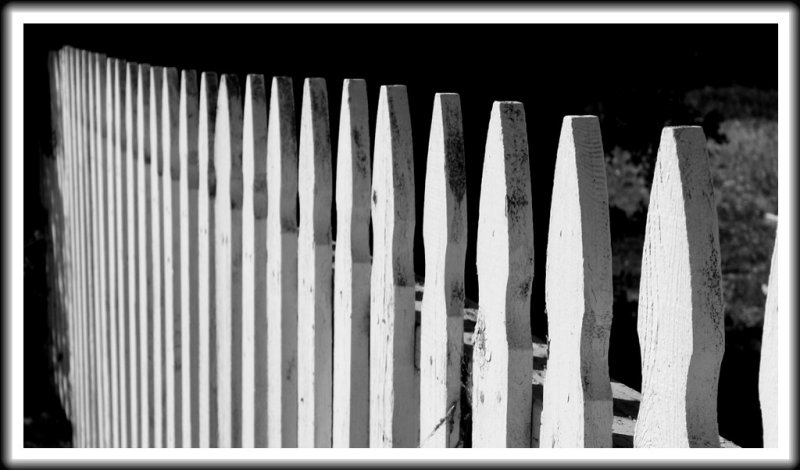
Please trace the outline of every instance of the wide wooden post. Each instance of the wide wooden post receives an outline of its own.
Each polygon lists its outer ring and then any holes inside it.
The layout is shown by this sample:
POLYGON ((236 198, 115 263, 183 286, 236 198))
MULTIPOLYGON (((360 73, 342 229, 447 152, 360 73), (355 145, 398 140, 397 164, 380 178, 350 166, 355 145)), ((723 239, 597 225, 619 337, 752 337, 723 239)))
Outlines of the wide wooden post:
POLYGON ((477 245, 477 261, 480 296, 480 303, 474 335, 473 366, 473 447, 530 447, 532 443, 532 337, 530 323, 530 299, 533 276, 533 231, 530 170, 525 115, 522 104, 517 102, 495 102, 492 109, 487 140, 481 188, 477 245))
POLYGON ((415 365, 415 280, 413 250, 415 219, 413 151, 407 92, 404 85, 381 86, 375 135, 375 153, 372 186, 373 258, 370 301, 371 318, 370 341, 370 447, 416 447, 419 442, 419 373, 415 365))
POLYGON ((612 447, 612 396, 608 366, 608 355, 613 299, 608 201, 604 156, 598 119, 594 116, 568 116, 563 119, 555 170, 546 262, 546 299, 548 322, 549 352, 544 387, 540 439, 540 447, 612 447))
POLYGON ((724 348, 724 331, 717 216, 704 134, 699 126, 663 128, 648 212, 642 263, 638 320, 638 331, 642 357, 642 397, 634 438, 634 447, 716 447, 720 445, 716 411, 719 370, 724 348))
POLYGON ((423 223, 423 233, 425 248, 425 286, 421 310, 420 383, 420 447, 456 447, 459 441, 461 413, 460 401, 461 383, 461 361, 463 349, 464 267, 467 240, 466 175, 460 101, 458 94, 439 94, 435 95, 427 162, 423 223))
POLYGON ((270 415, 268 422, 268 446, 273 447, 297 447, 297 222, 296 209, 297 187, 297 150, 294 113, 294 101, 291 77, 273 77, 269 109, 267 152, 267 186, 268 202, 267 225, 267 332, 268 408, 270 415))
POLYGON ((331 213, 333 184, 327 92, 325 79, 309 78, 304 82, 300 136, 298 183, 300 206, 300 219, 298 244, 298 447, 331 447, 332 411, 333 338, 332 291, 331 213))
POLYGON ((267 299, 266 284, 267 253, 266 234, 267 198, 266 169, 267 161, 267 109, 265 84, 263 75, 252 74, 247 76, 244 107, 242 158, 243 190, 242 217, 242 362, 242 447, 267 447, 267 404, 266 303, 267 299))
POLYGON ((138 150, 137 169, 137 184, 136 193, 138 213, 137 235, 138 241, 139 303, 139 321, 140 341, 139 346, 141 375, 140 380, 141 411, 140 415, 141 429, 141 447, 152 447, 153 417, 153 366, 152 343, 153 339, 152 252, 151 176, 150 115, 150 67, 146 64, 140 64, 138 68, 137 119, 137 146, 138 150))
POLYGON ((216 174, 214 160, 216 109, 218 82, 216 74, 204 71, 201 75, 199 95, 198 152, 199 178, 198 183, 198 288, 199 293, 198 306, 199 360, 198 376, 199 388, 198 400, 199 430, 199 447, 215 447, 217 443, 216 353, 211 349, 216 343, 215 325, 216 321, 215 237, 214 233, 215 223, 214 216, 216 189, 216 174))
POLYGON ((348 79, 343 83, 337 155, 336 192, 337 226, 334 274, 333 406, 332 445, 336 447, 369 447, 369 336, 370 322, 369 307, 371 263, 369 245, 370 198, 370 142, 366 84, 364 80, 348 79))
POLYGON ((198 184, 199 178, 198 155, 198 90, 197 75, 194 70, 184 70, 181 74, 181 83, 179 103, 179 152, 180 168, 179 172, 181 261, 181 386, 182 442, 182 447, 198 447, 199 443, 198 423, 199 417, 198 397, 199 393, 198 372, 199 365, 198 320, 198 303, 200 295, 198 281, 198 184))
POLYGON ((765 308, 759 375, 759 395, 762 414, 763 432, 763 447, 768 448, 774 448, 779 446, 779 409, 778 404, 780 392, 779 363, 779 342, 778 291, 779 277, 777 228, 776 230, 776 239, 773 251, 769 279, 769 284, 765 308))
POLYGON ((217 175, 217 188, 215 214, 216 286, 216 330, 217 334, 216 351, 218 368, 217 383, 219 447, 238 447, 241 428, 241 313, 242 291, 241 277, 242 237, 242 115, 241 96, 237 78, 232 75, 222 75, 217 104, 214 162, 217 175))
POLYGON ((150 179, 150 207, 152 230, 152 251, 153 323, 152 351, 153 359, 153 447, 160 448, 165 446, 164 434, 165 384, 164 347, 164 313, 165 309, 164 290, 164 262, 162 254, 164 243, 163 231, 162 178, 164 161, 162 144, 163 122, 162 103, 163 85, 163 68, 154 65, 150 70, 150 149, 151 156, 150 179))

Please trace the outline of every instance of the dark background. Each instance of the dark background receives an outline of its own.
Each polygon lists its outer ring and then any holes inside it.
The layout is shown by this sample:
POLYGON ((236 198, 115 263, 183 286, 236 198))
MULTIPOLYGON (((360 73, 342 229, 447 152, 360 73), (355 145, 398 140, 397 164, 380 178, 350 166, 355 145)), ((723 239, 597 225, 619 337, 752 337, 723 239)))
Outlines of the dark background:
MULTIPOLYGON (((39 158, 50 151, 47 52, 68 45, 140 63, 238 74, 242 85, 246 73, 294 77, 296 110, 299 118, 303 77, 319 76, 327 79, 332 145, 336 148, 342 82, 344 78, 366 78, 368 88, 372 143, 379 87, 385 84, 407 85, 414 141, 417 215, 415 262, 417 274, 425 274, 421 219, 428 138, 434 92, 457 92, 461 97, 466 158, 469 235, 465 276, 467 296, 479 301, 475 257, 480 179, 490 110, 494 100, 519 100, 525 105, 531 165, 535 243, 535 274, 531 308, 533 334, 545 339, 548 324, 544 310, 545 253, 555 157, 562 117, 571 114, 597 114, 600 118, 604 146, 610 166, 615 161, 611 151, 616 148, 630 151, 629 166, 637 170, 648 187, 661 129, 664 125, 701 124, 710 140, 726 141, 719 124, 731 117, 743 117, 777 118, 777 25, 232 25, 25 25, 25 32, 25 273, 25 416, 33 423, 26 427, 26 445, 68 445, 70 434, 45 371, 51 366, 46 346, 46 297, 44 263, 48 215, 40 203, 39 158), (705 90, 693 104, 686 100, 692 90, 705 90), (726 90, 709 103, 706 98, 716 90, 726 90), (728 107, 732 99, 741 105, 728 107)), ((721 434, 742 446, 760 446, 761 427, 757 393, 757 369, 761 327, 758 323, 743 339, 729 332, 721 379, 719 412, 721 434), (757 337, 758 342, 739 357, 740 344, 757 337)), ((610 363, 612 377, 640 389, 639 354, 635 326, 636 304, 628 291, 638 289, 638 277, 615 266, 615 300, 610 363)), ((644 211, 620 211, 612 200, 611 225, 616 264, 624 240, 644 234, 644 211)), ((724 222, 721 217, 722 256, 725 267, 724 222)))

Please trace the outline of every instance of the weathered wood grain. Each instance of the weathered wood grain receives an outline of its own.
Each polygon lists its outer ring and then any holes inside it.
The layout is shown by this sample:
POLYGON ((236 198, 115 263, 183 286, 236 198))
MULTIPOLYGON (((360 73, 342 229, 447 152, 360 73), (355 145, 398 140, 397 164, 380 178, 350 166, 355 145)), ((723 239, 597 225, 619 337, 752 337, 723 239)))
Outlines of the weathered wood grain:
POLYGON ((216 318, 216 351, 218 368, 217 383, 219 447, 239 447, 241 434, 241 372, 242 236, 242 105, 238 81, 235 75, 221 75, 217 105, 214 161, 217 177, 217 188, 215 214, 216 318))
POLYGON ((291 77, 273 77, 268 122, 267 155, 267 189, 268 199, 267 224, 267 333, 268 409, 270 413, 268 424, 268 446, 273 447, 297 447, 297 222, 296 209, 297 187, 297 149, 294 113, 294 100, 291 77))
POLYGON ((137 71, 138 91, 136 95, 138 112, 136 125, 137 133, 137 186, 136 191, 138 223, 136 227, 138 244, 139 300, 139 324, 140 340, 139 344, 140 370, 140 395, 141 399, 140 422, 141 447, 152 447, 151 438, 154 424, 153 415, 153 375, 154 367, 152 350, 153 334, 152 237, 151 187, 150 102, 150 65, 140 64, 137 71))
POLYGON ((267 149, 267 110, 265 81, 263 75, 249 74, 246 82, 244 112, 242 159, 243 193, 242 214, 242 355, 242 447, 267 447, 266 437, 268 410, 267 406, 266 303, 267 299, 266 286, 267 249, 266 240, 267 191, 266 181, 267 149))
POLYGON ((477 244, 477 264, 481 304, 476 324, 473 366, 473 447, 530 447, 532 419, 531 360, 530 294, 533 276, 533 230, 530 170, 525 115, 522 104, 517 102, 495 102, 491 112, 481 187, 477 244))
POLYGON ((118 188, 116 176, 120 143, 120 107, 119 72, 122 68, 119 60, 111 58, 107 61, 106 66, 107 130, 109 134, 109 144, 107 148, 106 166, 107 196, 108 253, 109 331, 109 358, 112 440, 112 447, 121 447, 121 408, 120 401, 118 328, 119 312, 117 245, 117 227, 118 210, 116 202, 117 198, 118 188))
POLYGON ((218 82, 216 74, 212 72, 202 72, 200 81, 198 147, 199 178, 198 183, 198 283, 200 296, 198 302, 199 358, 199 393, 198 398, 199 412, 199 447, 216 447, 217 441, 216 354, 210 348, 216 344, 215 328, 211 327, 216 324, 216 300, 214 215, 216 190, 216 175, 214 160, 216 109, 218 82))
POLYGON ((761 354, 759 372, 759 394, 763 428, 763 447, 768 448, 776 448, 779 444, 779 409, 778 405, 780 380, 779 373, 779 336, 778 287, 779 281, 778 264, 779 248, 776 227, 776 238, 771 263, 767 296, 765 307, 761 354))
POLYGON ((162 178, 164 161, 162 144, 163 122, 162 103, 163 85, 163 69, 159 66, 151 66, 150 71, 150 101, 149 105, 150 145, 151 162, 150 167, 150 207, 152 230, 152 250, 153 328, 152 348, 153 362, 153 446, 157 448, 164 447, 165 377, 164 354, 164 313, 165 309, 164 286, 164 260, 162 254, 164 245, 162 199, 162 178))
POLYGON ((126 115, 125 122, 126 130, 125 177, 126 196, 125 194, 127 221, 125 226, 127 281, 126 289, 128 324, 127 353, 129 362, 127 373, 129 412, 128 410, 129 427, 129 447, 139 447, 139 406, 140 402, 138 350, 140 335, 138 321, 139 316, 138 261, 139 256, 137 239, 138 234, 137 179, 137 161, 139 156, 137 130, 138 110, 138 64, 129 62, 126 71, 126 115))
POLYGON ((375 138, 374 168, 372 182, 373 262, 371 276, 370 308, 371 312, 370 341, 370 447, 417 447, 419 440, 419 372, 415 364, 415 330, 413 240, 415 220, 413 150, 407 92, 404 85, 381 86, 379 98, 375 138))
POLYGON ((333 184, 327 90, 325 80, 321 78, 309 78, 304 81, 300 135, 298 185, 300 210, 298 245, 298 447, 332 447, 332 402, 333 346, 331 216, 333 184))
POLYGON ((182 433, 182 447, 195 447, 199 446, 198 407, 199 384, 198 379, 199 358, 198 327, 198 303, 200 295, 198 280, 198 184, 199 178, 198 155, 198 90, 197 75, 194 70, 182 70, 181 75, 181 83, 179 103, 179 156, 180 160, 179 183, 180 200, 181 276, 181 389, 183 393, 181 399, 182 433))
POLYGON ((423 222, 423 232, 425 259, 425 289, 421 308, 420 381, 420 447, 456 447, 459 441, 461 414, 460 398, 463 339, 464 279, 465 254, 467 242, 467 217, 465 161, 461 109, 459 95, 450 93, 435 95, 426 169, 423 222))
POLYGON ((370 187, 371 182, 369 117, 366 84, 364 80, 346 79, 343 84, 337 154, 336 187, 337 230, 336 237, 336 254, 334 262, 333 393, 332 447, 369 447, 369 338, 370 320, 369 309, 371 258, 369 249, 370 187))
POLYGON ((658 154, 648 212, 642 263, 638 320, 638 331, 642 357, 642 400, 634 438, 634 447, 720 447, 717 419, 717 390, 720 365, 724 349, 723 308, 720 283, 720 258, 715 200, 704 136, 701 127, 664 127, 658 154))
POLYGON ((555 169, 546 261, 545 296, 548 319, 549 355, 543 394, 543 409, 541 417, 540 447, 612 447, 612 397, 608 366, 608 356, 613 299, 608 201, 604 158, 599 122, 596 116, 568 116, 563 119, 555 169))
POLYGON ((94 63, 95 93, 96 141, 98 152, 97 163, 95 171, 97 211, 97 257, 99 326, 98 338, 99 382, 99 411, 101 419, 99 447, 111 447, 110 396, 110 380, 108 339, 109 317, 111 310, 108 300, 108 256, 107 245, 108 229, 107 206, 108 201, 107 184, 107 173, 108 161, 111 151, 111 144, 107 113, 108 109, 106 80, 106 71, 107 57, 102 54, 96 54, 94 63))
POLYGON ((118 107, 115 117, 119 121, 116 128, 117 140, 115 173, 116 185, 116 199, 117 267, 117 322, 118 332, 117 336, 120 416, 120 447, 130 447, 129 435, 130 407, 128 364, 130 364, 129 352, 128 321, 129 312, 128 287, 128 270, 127 265, 128 259, 127 172, 126 158, 128 153, 127 118, 127 107, 128 103, 127 94, 127 75, 128 63, 123 61, 117 61, 116 96, 118 107))
POLYGON ((177 401, 181 395, 181 383, 179 379, 179 373, 181 369, 180 320, 181 309, 180 304, 181 283, 180 272, 180 239, 179 234, 180 218, 178 177, 179 173, 178 129, 179 81, 179 74, 176 68, 166 67, 162 71, 162 108, 161 112, 163 165, 161 178, 162 190, 161 194, 162 212, 164 275, 164 305, 163 316, 164 324, 165 404, 165 446, 169 448, 178 447, 182 441, 182 428, 181 409, 177 401))

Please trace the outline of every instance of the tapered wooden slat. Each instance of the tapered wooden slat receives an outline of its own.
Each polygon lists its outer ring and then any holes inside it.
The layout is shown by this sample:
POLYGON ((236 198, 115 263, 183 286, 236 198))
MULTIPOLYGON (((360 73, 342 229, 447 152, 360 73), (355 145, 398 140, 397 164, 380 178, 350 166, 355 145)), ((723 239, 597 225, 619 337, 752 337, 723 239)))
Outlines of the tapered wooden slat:
POLYGON ((107 59, 103 54, 97 54, 94 62, 95 94, 96 135, 98 152, 96 171, 95 169, 97 212, 97 240, 98 302, 99 316, 98 351, 100 386, 99 412, 101 419, 101 439, 99 445, 103 447, 111 447, 111 427, 109 351, 108 340, 109 318, 111 311, 108 294, 108 256, 107 245, 108 229, 107 206, 108 202, 107 183, 107 171, 110 146, 107 111, 108 111, 106 73, 107 59))
POLYGON ((460 398, 461 386, 461 363, 463 344, 464 271, 467 236, 466 175, 460 100, 458 94, 435 94, 426 171, 423 228, 425 263, 425 288, 421 309, 420 380, 420 447, 456 447, 459 441, 461 414, 460 398))
POLYGON ((268 122, 267 161, 267 184, 268 202, 267 225, 267 332, 268 409, 270 414, 268 422, 268 446, 273 447, 297 447, 297 230, 296 209, 297 187, 297 149, 294 113, 294 100, 291 77, 273 77, 268 122))
POLYGON ((214 160, 216 109, 218 82, 216 74, 203 71, 200 81, 198 147, 199 180, 198 185, 198 283, 200 296, 198 301, 199 317, 199 393, 198 397, 199 413, 199 447, 216 447, 217 441, 216 354, 210 349, 216 342, 215 330, 211 325, 216 325, 215 272, 215 216, 216 175, 214 160))
POLYGON ((473 447, 531 447, 532 391, 532 339, 530 323, 530 295, 533 276, 533 235, 531 185, 525 115, 522 104, 515 102, 495 102, 491 112, 481 187, 477 243, 477 262, 480 298, 481 303, 474 334, 472 411, 473 417, 473 447))
POLYGON ((778 261, 778 241, 776 228, 776 240, 774 245, 769 278, 769 284, 765 308, 759 375, 759 394, 763 428, 763 448, 777 448, 779 444, 779 408, 778 408, 780 380, 778 372, 779 362, 779 334, 778 291, 779 277, 777 259, 778 261))
POLYGON ((634 438, 634 447, 720 447, 716 410, 719 370, 724 348, 723 308, 720 283, 720 258, 716 209, 704 134, 699 126, 687 127, 667 127, 662 132, 649 205, 642 263, 638 319, 638 331, 642 357, 642 397, 634 438))
POLYGON ((151 238, 152 248, 152 261, 153 317, 152 315, 153 335, 151 346, 151 352, 153 359, 153 447, 160 448, 165 446, 165 421, 164 417, 166 400, 165 389, 164 342, 164 314, 165 308, 164 285, 164 260, 162 254, 164 248, 162 199, 163 187, 162 180, 164 161, 162 144, 163 124, 163 84, 163 68, 153 65, 150 69, 150 102, 149 106, 150 116, 149 120, 150 154, 150 208, 152 232, 151 238))
POLYGON ((337 447, 369 447, 369 306, 371 261, 369 247, 370 197, 371 180, 369 118, 365 80, 346 79, 343 84, 337 156, 336 187, 337 229, 334 275, 333 408, 333 433, 332 446, 337 447))
POLYGON ((332 375, 333 371, 332 330, 333 325, 332 298, 331 210, 333 185, 327 91, 325 80, 321 78, 310 78, 305 80, 303 94, 299 153, 298 185, 300 208, 300 221, 298 239, 298 447, 331 447, 332 417, 332 375))
POLYGON ((118 311, 117 326, 118 363, 120 418, 120 447, 130 447, 129 428, 130 404, 128 366, 130 362, 128 346, 128 312, 128 271, 127 266, 128 258, 127 251, 128 247, 127 212, 127 172, 126 159, 129 145, 126 131, 127 113, 127 84, 126 75, 128 66, 127 62, 119 61, 117 70, 116 97, 118 101, 118 111, 115 117, 118 121, 116 131, 118 136, 116 152, 115 172, 116 200, 117 265, 117 307, 118 311))
POLYGON ((125 227, 127 280, 126 290, 128 323, 127 351, 129 364, 128 368, 129 436, 130 447, 139 447, 139 408, 140 400, 138 351, 139 343, 139 290, 138 261, 139 255, 137 237, 138 233, 137 180, 137 161, 139 156, 137 130, 138 110, 138 75, 139 65, 129 62, 127 66, 126 85, 126 115, 125 122, 126 130, 125 177, 126 195, 125 193, 127 222, 125 227))
POLYGON ((162 212, 164 275, 164 306, 163 315, 164 325, 165 403, 165 446, 171 448, 179 446, 181 442, 181 409, 176 402, 181 395, 181 384, 179 380, 179 372, 181 368, 180 343, 180 299, 181 285, 180 281, 179 192, 178 182, 179 172, 178 131, 179 75, 177 69, 170 67, 162 69, 162 134, 163 172, 161 176, 162 192, 162 212))
POLYGON ((200 296, 198 282, 198 182, 199 178, 198 157, 198 90, 197 75, 194 70, 183 70, 181 76, 179 132, 180 174, 180 226, 181 248, 181 345, 182 367, 181 372, 183 436, 182 447, 195 447, 199 445, 198 436, 198 395, 199 391, 198 376, 199 359, 198 338, 198 301, 200 296))
POLYGON ((217 104, 214 162, 217 176, 217 188, 215 214, 215 227, 216 313, 216 330, 217 334, 216 351, 218 368, 217 387, 219 448, 239 447, 241 426, 241 318, 242 286, 241 282, 242 232, 242 117, 241 94, 236 76, 226 74, 221 76, 217 104))
POLYGON ((415 366, 415 277, 413 259, 413 239, 415 219, 413 152, 408 100, 405 85, 381 86, 375 135, 375 152, 372 185, 373 259, 370 300, 371 318, 370 341, 370 447, 416 447, 419 442, 419 373, 415 366))
POLYGON ((266 366, 267 362, 266 347, 267 332, 266 327, 266 262, 266 224, 267 206, 266 163, 267 128, 266 95, 265 83, 263 75, 247 75, 244 109, 242 161, 243 187, 242 220, 242 377, 242 447, 267 447, 267 389, 266 366))
POLYGON ((73 167, 75 150, 74 145, 74 124, 75 120, 74 111, 74 86, 75 50, 69 47, 65 52, 66 59, 65 72, 66 106, 66 128, 65 132, 66 150, 66 155, 64 167, 65 209, 66 269, 66 288, 67 292, 66 313, 69 353, 69 385, 68 394, 69 398, 67 414, 70 420, 76 422, 73 426, 74 445, 78 447, 78 398, 77 394, 78 384, 77 338, 75 314, 76 307, 75 282, 75 245, 74 222, 73 167))
POLYGON ((137 130, 137 219, 138 260, 139 283, 139 324, 140 390, 141 403, 140 420, 141 447, 152 447, 152 435, 154 423, 153 406, 154 399, 153 392, 153 285, 152 233, 151 168, 152 157, 150 137, 150 68, 148 64, 140 64, 137 71, 138 91, 136 96, 138 109, 136 126, 137 130))
POLYGON ((548 239, 546 278, 546 300, 548 319, 549 352, 543 395, 543 410, 541 420, 540 447, 612 447, 612 395, 608 366, 608 355, 613 299, 608 201, 604 156, 598 119, 594 116, 566 116, 563 121, 556 163, 548 239))
POLYGON ((79 95, 79 116, 78 120, 79 132, 79 179, 78 183, 80 239, 81 285, 81 318, 82 344, 81 349, 82 361, 84 413, 84 431, 82 437, 82 447, 93 447, 93 442, 95 425, 94 398, 92 383, 93 359, 91 352, 92 336, 92 319, 93 315, 91 273, 92 266, 91 259, 91 202, 88 181, 92 156, 89 141, 90 125, 88 111, 88 51, 82 50, 80 54, 80 60, 78 73, 79 95))
POLYGON ((106 105, 107 117, 106 124, 109 137, 107 148, 106 164, 107 206, 108 267, 109 317, 109 362, 111 409, 112 447, 121 447, 121 416, 119 366, 119 331, 118 327, 119 319, 117 260, 118 256, 117 241, 117 198, 118 188, 116 175, 120 142, 120 103, 119 70, 123 69, 119 60, 113 58, 106 61, 106 105))

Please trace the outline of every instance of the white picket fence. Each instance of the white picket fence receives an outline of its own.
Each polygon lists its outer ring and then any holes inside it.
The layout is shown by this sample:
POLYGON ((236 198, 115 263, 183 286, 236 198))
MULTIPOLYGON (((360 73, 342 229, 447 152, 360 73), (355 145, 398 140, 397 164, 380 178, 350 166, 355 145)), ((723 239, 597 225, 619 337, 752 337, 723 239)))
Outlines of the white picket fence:
MULTIPOLYGON (((370 139, 366 82, 346 79, 342 87, 335 195, 326 80, 317 77, 304 80, 298 149, 292 78, 249 75, 243 85, 233 76, 139 64, 67 47, 50 55, 54 152, 45 173, 53 246, 50 318, 54 349, 66 355, 69 367, 56 370, 56 381, 79 447, 456 447, 461 445, 461 388, 470 383, 473 447, 611 447, 613 411, 608 356, 612 309, 611 249, 604 155, 596 116, 569 116, 563 119, 555 175, 545 274, 549 346, 542 403, 535 405, 532 390, 534 345, 529 318, 534 252, 530 169, 524 107, 519 102, 495 102, 490 115, 480 196, 477 253, 480 300, 474 334, 465 333, 464 263, 467 240, 466 181, 460 101, 457 94, 437 94, 434 98, 422 216, 426 272, 421 309, 415 307, 414 233, 416 220, 411 124, 405 86, 381 86, 373 148, 370 139), (471 380, 462 377, 466 336, 472 345, 471 380), (337 233, 332 234, 330 213, 336 203, 337 233), (371 220, 374 248, 368 249, 371 220)), ((634 439, 636 447, 718 447, 717 386, 724 341, 717 218, 704 135, 699 127, 668 127, 662 132, 648 214, 641 283, 638 331, 642 354, 642 395, 634 439)), ((774 397, 777 381, 777 272, 773 269, 767 303, 761 391, 774 397)), ((778 412, 774 398, 764 404, 765 444, 776 446, 778 412)))

